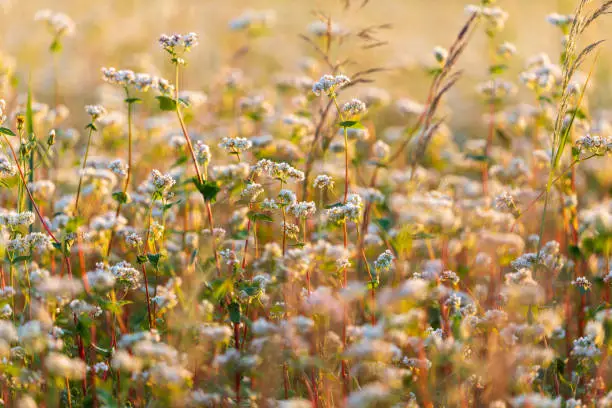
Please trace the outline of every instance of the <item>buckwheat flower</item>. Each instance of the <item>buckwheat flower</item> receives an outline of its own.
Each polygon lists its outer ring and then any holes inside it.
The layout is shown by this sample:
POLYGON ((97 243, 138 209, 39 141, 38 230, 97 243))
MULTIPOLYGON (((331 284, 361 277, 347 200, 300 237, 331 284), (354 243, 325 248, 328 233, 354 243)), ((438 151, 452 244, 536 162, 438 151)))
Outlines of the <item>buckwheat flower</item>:
POLYGON ((132 232, 132 233, 127 234, 125 238, 125 241, 128 246, 132 248, 139 248, 143 245, 143 240, 141 236, 137 234, 132 232))
POLYGON ((382 140, 377 140, 374 144, 372 148, 373 150, 373 154, 375 159, 379 161, 383 161, 389 157, 390 153, 390 146, 382 140))
POLYGON ((127 351, 119 349, 114 352, 111 362, 111 367, 116 370, 133 373, 139 373, 142 369, 143 364, 141 360, 133 356, 127 351))
POLYGON ((289 190, 284 189, 279 192, 277 203, 282 206, 287 206, 291 205, 297 201, 297 198, 295 193, 289 190))
POLYGON ((75 299, 70 302, 69 306, 73 313, 77 315, 84 314, 89 315, 94 317, 98 316, 102 314, 102 310, 99 306, 95 306, 90 304, 85 301, 79 299, 75 299))
POLYGON ((2 340, 9 344, 16 342, 18 339, 18 334, 17 330, 14 325, 11 321, 4 320, 0 320, 0 340, 2 340))
POLYGON ((63 13, 59 12, 55 12, 47 9, 37 11, 34 17, 34 21, 42 21, 46 23, 49 30, 52 34, 58 37, 65 35, 72 35, 75 30, 75 24, 73 20, 67 15, 63 13))
POLYGON ((115 278, 118 284, 126 289, 136 289, 141 286, 141 275, 139 271, 134 268, 126 261, 122 261, 110 267, 110 271, 115 278))
POLYGON ((34 213, 29 211, 21 212, 17 213, 12 211, 4 214, 0 213, 0 226, 4 226, 8 227, 12 229, 14 228, 27 226, 32 225, 35 221, 36 217, 34 213))
POLYGON ((349 259, 347 258, 340 258, 336 260, 336 266, 339 270, 343 270, 350 267, 351 265, 351 263, 349 259))
POLYGON ((223 149, 228 153, 237 154, 250 149, 252 146, 252 142, 245 138, 235 137, 237 138, 224 137, 219 145, 223 149))
POLYGON ((601 354, 601 351, 595 343, 594 339, 588 336, 585 336, 573 341, 573 345, 571 355, 581 359, 591 359, 597 357, 601 354))
POLYGON ((307 30, 313 35, 317 37, 322 37, 327 35, 338 36, 346 35, 349 32, 338 24, 339 23, 332 22, 329 24, 325 21, 318 20, 313 22, 308 25, 307 30))
POLYGON ((328 190, 332 190, 334 186, 334 180, 329 175, 321 174, 323 175, 318 175, 315 179, 313 183, 313 187, 322 190, 326 189, 328 190))
POLYGON ((260 204, 260 208, 263 210, 267 211, 271 211, 276 210, 280 208, 279 206, 274 199, 266 198, 260 204))
POLYGON ((153 187, 154 186, 158 192, 162 193, 166 192, 172 188, 176 182, 172 176, 168 174, 163 174, 154 168, 151 173, 153 187))
POLYGON ((33 196, 38 199, 43 200, 50 200, 54 193, 56 188, 55 184, 49 180, 39 180, 32 182, 28 183, 28 187, 33 196))
POLYGON ((250 183, 242 190, 240 194, 242 199, 252 202, 256 201, 259 196, 265 191, 262 185, 257 183, 250 183))
POLYGON ((85 375, 87 366, 80 358, 71 358, 63 354, 55 352, 51 352, 46 356, 44 361, 45 367, 50 374, 62 378, 66 378, 70 380, 81 380, 85 375))
POLYGON ((507 42, 504 42, 498 46, 496 51, 497 55, 503 58, 509 58, 517 53, 517 50, 515 45, 511 43, 507 42))
POLYGON ((520 214, 513 197, 507 192, 503 192, 495 198, 495 207, 499 210, 503 212, 508 212, 516 215, 520 214))
POLYGON ((579 138, 575 143, 576 147, 581 151, 597 155, 604 155, 612 151, 612 140, 608 138, 597 135, 593 135, 588 132, 586 135, 579 138))
POLYGON ((200 389, 198 389, 191 392, 189 396, 188 407, 205 407, 216 406, 221 403, 222 397, 219 393, 207 393, 200 389))
POLYGON ((94 121, 100 117, 104 116, 106 113, 106 109, 101 105, 86 105, 85 108, 86 113, 92 117, 92 121, 94 121))
POLYGON ((367 203, 376 203, 380 204, 384 202, 385 198, 384 194, 377 189, 368 187, 366 188, 359 188, 359 193, 367 203))
POLYGON ((276 10, 247 10, 240 15, 229 22, 229 26, 231 30, 236 31, 246 30, 251 31, 257 31, 272 27, 276 21, 276 10))
POLYGON ((29 248, 38 252, 46 251, 52 249, 52 242, 50 237, 48 234, 39 232, 33 232, 26 235, 25 241, 29 248))
POLYGON ((122 178, 126 177, 127 175, 127 171, 129 166, 120 159, 114 159, 108 166, 109 170, 110 170, 116 175, 122 178))
POLYGON ((305 219, 313 215, 316 211, 316 206, 314 202, 295 202, 288 207, 288 212, 294 216, 300 218, 305 219))
POLYGON ((284 231, 287 237, 294 239, 297 239, 300 230, 298 225, 291 223, 282 223, 281 227, 284 231))
POLYGON ((0 99, 0 125, 2 125, 6 120, 5 110, 6 108, 6 102, 4 99, 0 99))
POLYGON ((513 83, 497 78, 486 81, 478 86, 477 90, 484 96, 489 98, 500 99, 512 95, 516 93, 516 88, 513 83))
POLYGON ((73 297, 82 292, 83 288, 81 281, 67 277, 49 276, 37 282, 35 286, 38 293, 43 296, 68 299, 73 297))
POLYGON ((4 156, 0 155, 0 179, 7 178, 9 178, 17 174, 17 167, 10 161, 4 156))
POLYGON ((363 408, 375 406, 385 406, 389 404, 389 400, 391 397, 391 390, 388 385, 378 382, 374 382, 363 386, 359 389, 350 393, 346 401, 346 408, 363 408))
POLYGON ((191 50, 190 49, 198 44, 198 36, 195 32, 191 32, 184 35, 178 34, 174 34, 170 35, 162 34, 159 38, 158 42, 163 49, 172 55, 175 55, 177 52, 182 51, 186 52, 191 50))
POLYGON ((516 397, 512 398, 512 406, 518 408, 561 408, 562 401, 561 397, 554 398, 554 399, 538 393, 533 393, 529 394, 523 394, 516 397))
POLYGON ((197 141, 195 146, 196 156, 198 163, 204 166, 207 166, 211 159, 211 154, 209 146, 200 141, 197 141))
POLYGON ((592 286, 591 282, 585 277, 581 276, 577 277, 574 281, 573 279, 571 283, 574 287, 575 286, 581 290, 581 292, 586 292, 590 290, 592 286))
POLYGON ((393 261, 395 258, 390 250, 386 250, 386 251, 379 255, 377 259, 375 260, 374 265, 375 268, 378 273, 384 272, 388 272, 391 268, 393 261))
MULTIPOLYGON (((10 319, 13 314, 13 312, 12 308, 9 304, 5 304, 1 309, 0 307, 0 319, 10 319)), ((2 297, 0 293, 0 298, 2 297)), ((1 334, 0 337, 1 339, 1 334)))
POLYGON ((232 250, 228 248, 219 251, 219 256, 224 260, 226 264, 231 266, 236 264, 238 263, 238 259, 236 253, 232 250))
POLYGON ((107 363, 103 362, 99 362, 95 364, 94 364, 92 368, 92 371, 98 376, 103 376, 108 372, 110 368, 107 363))
POLYGON ((367 110, 365 103, 358 99, 354 98, 345 103, 342 108, 343 113, 351 117, 359 116, 365 114, 367 110))
POLYGON ((350 83, 350 79, 344 75, 339 75, 335 76, 331 75, 324 75, 313 85, 312 90, 315 95, 319 96, 323 93, 329 96, 335 95, 335 92, 350 83))
POLYGON ((549 23, 562 29, 567 29, 569 25, 573 23, 575 16, 570 14, 568 15, 563 15, 555 12, 550 14, 546 16, 546 21, 549 23))

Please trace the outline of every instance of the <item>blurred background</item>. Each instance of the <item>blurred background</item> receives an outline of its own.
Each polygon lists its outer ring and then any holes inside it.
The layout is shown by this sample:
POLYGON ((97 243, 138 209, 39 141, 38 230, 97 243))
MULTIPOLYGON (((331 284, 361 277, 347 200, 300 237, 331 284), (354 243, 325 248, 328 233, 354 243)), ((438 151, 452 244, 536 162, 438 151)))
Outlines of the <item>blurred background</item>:
MULTIPOLYGON (((376 85, 384 87, 395 97, 411 97, 422 102, 428 82, 421 65, 432 61, 431 49, 436 45, 449 46, 466 19, 464 8, 469 2, 457 0, 371 0, 361 8, 363 0, 351 0, 347 7, 346 0, 224 0, 0 0, 0 63, 14 65, 18 89, 23 92, 30 74, 37 99, 50 103, 53 72, 52 55, 48 52, 51 36, 43 23, 34 21, 35 12, 44 8, 67 13, 76 23, 76 34, 64 39, 64 48, 58 62, 62 101, 70 107, 97 102, 96 89, 101 83, 100 68, 106 66, 139 70, 168 77, 172 70, 156 39, 162 33, 195 31, 200 35, 200 45, 190 53, 183 88, 206 91, 227 67, 241 68, 254 82, 254 88, 261 87, 275 74, 299 72, 299 63, 304 56, 317 57, 311 46, 299 38, 299 34, 309 34, 308 25, 326 15, 353 35, 368 26, 390 25, 375 32, 375 39, 385 44, 371 49, 362 49, 363 42, 349 35, 341 47, 332 49, 332 59, 341 60, 350 56, 354 63, 347 70, 349 74, 363 68, 384 67, 390 71, 376 76, 376 85), (255 38, 242 31, 231 31, 228 24, 248 10, 273 11, 271 28, 255 38)), ((515 82, 526 59, 540 52, 547 52, 553 61, 558 59, 561 37, 559 30, 546 22, 545 18, 550 12, 571 13, 576 2, 572 0, 500 0, 497 4, 511 15, 500 38, 514 43, 519 51, 505 77, 515 82)), ((460 62, 465 74, 461 83, 448 97, 452 112, 451 123, 461 128, 479 118, 480 101, 475 97, 475 85, 487 77, 487 51, 485 35, 479 29, 460 62)), ((610 48, 605 45, 597 68, 591 102, 599 107, 612 104, 610 73, 610 48)), ((606 38, 610 34, 601 24, 589 29, 587 38, 606 38)))

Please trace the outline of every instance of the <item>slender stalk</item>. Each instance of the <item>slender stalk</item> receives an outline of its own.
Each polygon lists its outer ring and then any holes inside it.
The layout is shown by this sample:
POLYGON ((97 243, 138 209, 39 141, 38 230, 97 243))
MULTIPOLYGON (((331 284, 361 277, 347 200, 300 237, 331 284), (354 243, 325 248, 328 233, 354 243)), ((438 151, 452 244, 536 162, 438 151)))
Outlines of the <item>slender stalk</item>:
MULTIPOLYGON (((131 176, 133 164, 132 146, 133 142, 133 138, 132 129, 133 125, 132 121, 134 100, 131 100, 128 88, 126 86, 125 90, 126 94, 126 100, 128 104, 128 165, 125 183, 122 192, 124 196, 126 194, 129 187, 131 176)), ((112 228, 106 255, 107 259, 110 255, 115 234, 115 230, 112 228)), ((118 218, 122 207, 122 203, 123 202, 119 201, 116 209, 115 216, 115 221, 118 218)))
MULTIPOLYGON (((175 104, 177 117, 183 134, 186 141, 197 177, 200 184, 202 184, 207 178, 201 174, 194 149, 180 110, 179 89, 179 63, 175 63, 175 104)), ((221 271, 219 255, 216 247, 216 243, 214 235, 214 223, 211 205, 209 200, 205 200, 205 202, 211 237, 212 248, 214 255, 215 263, 218 277, 221 273, 221 271)))
POLYGON ((83 177, 86 166, 91 143, 92 136, 94 127, 92 122, 89 127, 88 138, 86 146, 85 154, 83 159, 76 196, 74 211, 75 216, 78 215, 78 207, 81 190, 83 177))

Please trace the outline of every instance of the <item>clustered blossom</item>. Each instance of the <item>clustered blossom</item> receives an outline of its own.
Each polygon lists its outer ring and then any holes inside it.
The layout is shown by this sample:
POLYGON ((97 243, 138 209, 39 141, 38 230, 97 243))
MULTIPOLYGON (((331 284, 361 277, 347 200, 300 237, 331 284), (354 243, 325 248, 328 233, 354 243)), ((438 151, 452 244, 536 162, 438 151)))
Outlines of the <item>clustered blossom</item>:
POLYGON ((313 183, 312 184, 313 187, 322 190, 332 190, 334 187, 334 181, 331 177, 326 174, 321 174, 316 177, 315 178, 313 183))
POLYGON ((590 154, 599 155, 604 155, 610 153, 612 150, 612 142, 609 138, 596 135, 587 134, 587 135, 580 137, 575 143, 576 147, 585 152, 590 154))
POLYGON ((358 194, 349 194, 346 203, 329 209, 327 211, 327 216, 330 223, 338 225, 346 223, 348 221, 355 222, 359 222, 362 214, 363 204, 361 198, 358 194))
POLYGON ((162 174, 159 170, 154 169, 151 173, 152 179, 152 183, 156 190, 157 191, 163 193, 169 191, 176 182, 176 181, 171 175, 167 174, 162 174))
POLYGON ((344 75, 323 75, 312 87, 312 91, 315 95, 319 96, 323 93, 329 96, 335 95, 335 92, 350 83, 350 79, 344 75))
POLYGON ((86 113, 92 117, 92 120, 95 120, 105 115, 106 113, 106 109, 101 105, 86 105, 85 108, 86 113))
POLYGON ((309 217, 313 215, 316 211, 316 207, 314 202, 295 202, 289 206, 288 211, 289 213, 298 218, 304 219, 309 217))
POLYGON ((150 89, 155 90, 163 94, 171 94, 175 87, 165 79, 145 73, 135 73, 130 70, 117 70, 113 67, 107 68, 105 67, 101 69, 102 73, 102 79, 108 83, 115 84, 125 87, 134 87, 137 91, 146 92, 150 89))
POLYGON ((75 28, 75 24, 73 20, 67 15, 63 13, 45 9, 37 11, 34 17, 35 21, 42 21, 46 23, 48 28, 54 35, 59 37, 65 35, 69 36, 74 34, 75 28))
POLYGON ((343 105, 342 110, 345 115, 352 117, 362 115, 366 112, 367 109, 365 103, 358 99, 354 98, 348 102, 343 105))
POLYGON ((179 50, 179 48, 186 52, 190 50, 193 47, 198 45, 198 36, 195 32, 191 32, 183 35, 179 34, 166 35, 168 34, 163 34, 160 36, 158 41, 161 47, 172 55, 176 54, 179 50))
POLYGON ((385 252, 384 252, 378 256, 374 263, 374 266, 377 272, 383 272, 387 271, 391 268, 392 264, 392 263, 395 258, 390 250, 385 250, 385 252))
POLYGON ((274 179, 280 180, 281 182, 286 183, 291 180, 295 182, 303 181, 305 176, 303 172, 294 168, 286 162, 279 163, 266 159, 260 159, 252 168, 253 174, 260 175, 265 175, 274 179))
POLYGON ((232 138, 228 137, 224 137, 222 141, 219 145, 224 150, 229 153, 236 154, 249 150, 252 146, 252 142, 247 139, 239 137, 232 138))

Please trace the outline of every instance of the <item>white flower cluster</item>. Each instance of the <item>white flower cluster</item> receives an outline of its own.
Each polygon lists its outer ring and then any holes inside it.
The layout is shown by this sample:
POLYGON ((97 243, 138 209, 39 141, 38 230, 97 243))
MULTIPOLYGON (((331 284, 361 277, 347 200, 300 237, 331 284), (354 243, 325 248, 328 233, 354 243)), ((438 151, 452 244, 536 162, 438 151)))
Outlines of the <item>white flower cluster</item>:
POLYGON ((197 33, 191 32, 183 35, 179 34, 174 34, 170 35, 162 34, 159 38, 158 42, 163 49, 174 55, 179 47, 185 51, 189 51, 194 46, 198 45, 198 37, 197 33))
POLYGON ((142 92, 146 92, 150 89, 156 90, 163 94, 171 94, 175 87, 165 79, 145 73, 135 73, 130 70, 117 70, 112 67, 108 68, 104 67, 101 69, 102 75, 102 79, 108 83, 120 85, 126 87, 130 86, 142 92))
POLYGON ((307 202, 304 201, 300 202, 296 202, 289 206, 288 212, 294 216, 300 218, 305 219, 315 214, 316 210, 316 206, 314 202, 307 202))
POLYGON ((224 137, 219 145, 223 149, 229 153, 236 154, 248 150, 252 147, 252 142, 246 138, 236 137, 235 138, 229 137, 224 137))
POLYGON ((92 120, 94 120, 105 115, 106 113, 106 109, 101 105, 86 105, 85 108, 86 113, 92 117, 92 120))
POLYGON ((328 222, 335 225, 340 225, 349 221, 357 223, 360 220, 363 207, 362 198, 357 194, 349 194, 346 203, 329 209, 327 211, 328 222))
POLYGON ((374 267, 378 273, 382 272, 389 271, 392 265, 392 263, 395 258, 390 250, 385 250, 382 254, 381 253, 374 262, 374 267))
POLYGON ((36 12, 34 18, 37 21, 42 21, 46 23, 48 28, 55 36, 72 35, 75 30, 75 24, 73 20, 67 15, 63 13, 59 12, 55 12, 51 10, 47 9, 43 9, 36 12))
POLYGON ((154 169, 151 173, 152 183, 156 190, 157 191, 163 193, 169 191, 176 182, 176 181, 171 175, 167 174, 162 174, 159 170, 154 169))
POLYGON ((343 113, 351 117, 362 115, 366 113, 367 109, 365 103, 358 99, 354 98, 345 103, 342 108, 343 113))
POLYGON ((323 174, 321 175, 317 175, 313 183, 313 187, 319 189, 323 190, 326 189, 330 190, 333 189, 334 185, 334 180, 328 175, 323 174))
POLYGON ((336 90, 340 89, 350 83, 350 79, 344 75, 338 75, 334 76, 328 74, 323 76, 312 86, 312 90, 314 94, 318 96, 323 93, 329 96, 335 95, 336 90))
POLYGON ((597 135, 587 134, 579 138, 575 143, 576 147, 582 151, 597 155, 604 155, 612 151, 612 141, 608 138, 597 135))
POLYGON ((266 159, 261 159, 251 169, 254 174, 261 175, 266 175, 269 177, 279 180, 284 183, 292 180, 296 182, 303 181, 305 176, 303 172, 294 168, 285 162, 279 163, 266 159))

